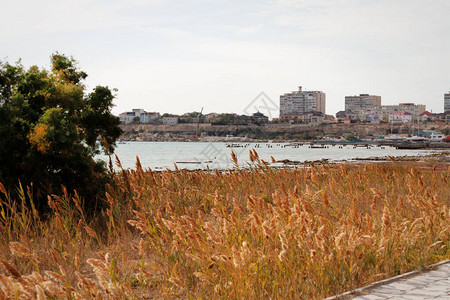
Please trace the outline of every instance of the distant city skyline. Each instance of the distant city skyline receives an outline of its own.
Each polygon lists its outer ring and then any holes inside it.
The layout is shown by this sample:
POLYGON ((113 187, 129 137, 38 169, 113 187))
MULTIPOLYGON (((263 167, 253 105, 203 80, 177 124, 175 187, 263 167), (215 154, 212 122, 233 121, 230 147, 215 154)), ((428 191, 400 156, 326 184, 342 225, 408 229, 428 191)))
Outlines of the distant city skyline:
POLYGON ((404 102, 425 104, 428 110, 436 113, 444 111, 444 94, 450 90, 450 41, 447 36, 450 31, 450 0, 378 0, 320 0, 214 1, 206 0, 184 1, 150 0, 81 0, 76 2, 16 0, 3 2, 0 7, 4 13, 0 19, 0 61, 16 62, 20 57, 26 67, 33 65, 48 68, 50 55, 56 51, 73 56, 89 75, 85 83, 91 90, 96 83, 118 89, 118 97, 115 101, 114 114, 140 107, 150 111, 181 113, 192 111, 217 112, 244 113, 250 103, 262 92, 279 106, 280 95, 294 91, 299 84, 310 90, 323 91, 326 95, 326 114, 332 114, 345 109, 345 96, 364 94, 381 95, 383 105, 392 105, 404 102))

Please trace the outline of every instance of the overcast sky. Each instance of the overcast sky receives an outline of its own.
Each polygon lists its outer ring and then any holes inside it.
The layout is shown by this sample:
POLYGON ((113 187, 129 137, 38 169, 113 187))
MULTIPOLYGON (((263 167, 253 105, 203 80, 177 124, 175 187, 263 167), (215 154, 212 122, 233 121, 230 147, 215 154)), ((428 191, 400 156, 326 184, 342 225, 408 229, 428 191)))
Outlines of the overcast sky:
POLYGON ((381 95, 383 104, 396 104, 403 102, 426 104, 428 110, 443 112, 444 94, 450 90, 450 0, 270 0, 266 1, 236 0, 219 1, 199 0, 172 1, 160 0, 81 0, 73 1, 51 0, 1 0, 0 5, 0 60, 14 62, 20 58, 25 66, 36 65, 48 68, 50 55, 56 51, 73 56, 89 76, 86 83, 90 90, 99 84, 119 89, 113 112, 117 114, 133 108, 143 108, 148 111, 180 113, 198 111, 204 106, 204 112, 252 112, 256 106, 265 114, 261 99, 254 100, 262 91, 278 106, 280 94, 296 90, 299 84, 307 90, 320 90, 326 93, 326 112, 331 115, 344 108, 344 96, 365 93, 381 95))

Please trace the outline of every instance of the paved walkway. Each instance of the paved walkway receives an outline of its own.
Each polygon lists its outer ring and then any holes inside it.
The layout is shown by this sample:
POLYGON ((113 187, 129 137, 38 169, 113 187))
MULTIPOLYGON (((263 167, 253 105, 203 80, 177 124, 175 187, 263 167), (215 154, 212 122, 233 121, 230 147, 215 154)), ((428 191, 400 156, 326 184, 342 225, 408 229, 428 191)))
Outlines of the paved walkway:
POLYGON ((374 283, 368 286, 327 299, 349 299, 364 300, 391 299, 450 299, 450 259, 433 266, 431 271, 419 272, 415 271, 382 281, 374 283))

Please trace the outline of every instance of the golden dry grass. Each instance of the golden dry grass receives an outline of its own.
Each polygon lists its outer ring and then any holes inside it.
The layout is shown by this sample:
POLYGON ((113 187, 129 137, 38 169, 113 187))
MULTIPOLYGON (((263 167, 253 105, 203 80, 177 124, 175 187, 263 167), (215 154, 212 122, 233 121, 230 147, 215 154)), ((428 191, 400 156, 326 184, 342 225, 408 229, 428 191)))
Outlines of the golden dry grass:
POLYGON ((296 169, 271 169, 252 151, 253 167, 249 170, 236 169, 224 172, 193 171, 155 172, 142 169, 138 160, 136 170, 123 171, 115 175, 117 187, 108 187, 107 209, 93 221, 87 221, 83 213, 81 199, 67 195, 48 197, 52 215, 44 222, 33 208, 27 209, 27 192, 22 190, 18 202, 12 200, 0 185, 0 191, 7 196, 0 209, 0 299, 28 298, 32 299, 61 298, 212 298, 291 298, 319 299, 450 258, 450 209, 449 169, 447 164, 437 168, 404 166, 397 162, 387 165, 368 164, 360 166, 352 165, 326 166, 296 169))

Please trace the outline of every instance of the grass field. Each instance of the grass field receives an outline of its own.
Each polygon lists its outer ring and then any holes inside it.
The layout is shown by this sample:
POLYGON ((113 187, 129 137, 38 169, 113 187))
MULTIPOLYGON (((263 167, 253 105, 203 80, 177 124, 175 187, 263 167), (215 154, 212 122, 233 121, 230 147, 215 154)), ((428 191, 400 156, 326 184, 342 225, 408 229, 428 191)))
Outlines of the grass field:
POLYGON ((256 152, 251 152, 252 167, 248 169, 235 169, 228 171, 166 171, 157 173, 142 169, 138 160, 135 170, 118 172, 115 176, 116 185, 108 187, 106 210, 90 221, 83 212, 82 199, 68 194, 48 197, 52 212, 45 222, 29 204, 26 187, 17 199, 11 199, 1 186, 6 199, 0 207, 0 298, 74 298, 140 298, 274 298, 317 299, 326 297, 450 258, 450 196, 448 163, 432 167, 405 165, 394 161, 388 164, 334 165, 295 169, 272 169, 260 160, 256 152))

